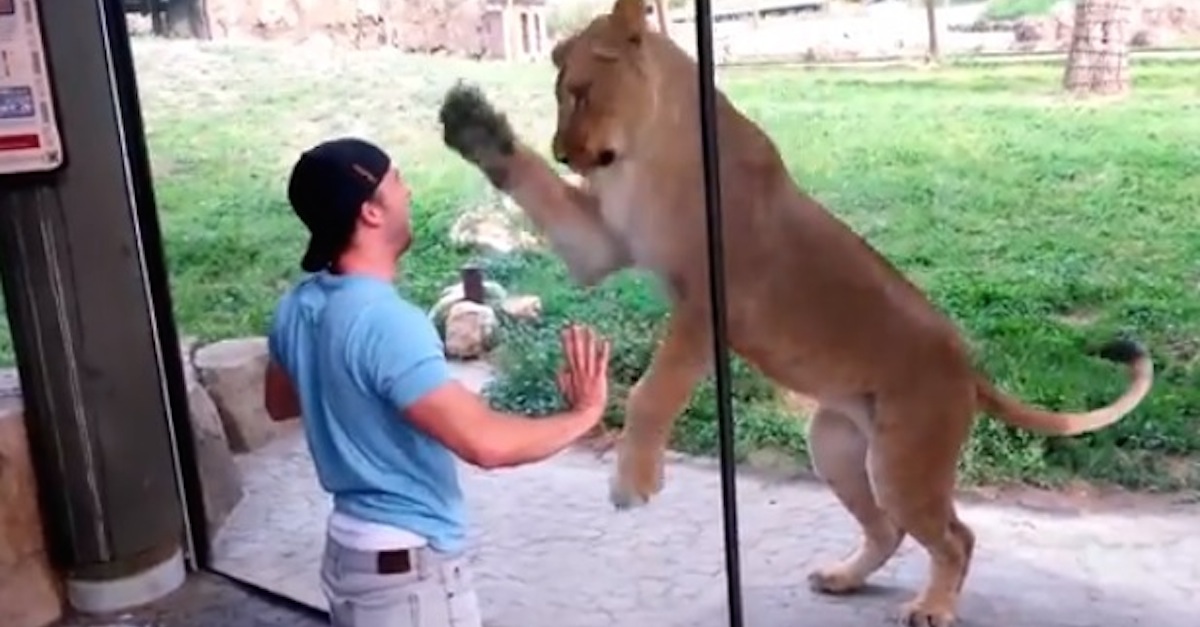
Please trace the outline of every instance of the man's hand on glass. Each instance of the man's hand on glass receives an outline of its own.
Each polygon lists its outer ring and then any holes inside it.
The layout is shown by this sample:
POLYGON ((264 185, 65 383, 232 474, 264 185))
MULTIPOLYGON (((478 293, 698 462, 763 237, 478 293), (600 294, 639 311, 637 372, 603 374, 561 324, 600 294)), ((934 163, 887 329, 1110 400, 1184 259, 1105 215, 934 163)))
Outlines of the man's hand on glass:
POLYGON ((591 421, 598 422, 602 416, 607 402, 608 390, 607 371, 611 342, 598 336, 594 330, 585 325, 569 324, 561 333, 561 343, 565 359, 556 379, 562 396, 571 408, 588 416, 591 421))

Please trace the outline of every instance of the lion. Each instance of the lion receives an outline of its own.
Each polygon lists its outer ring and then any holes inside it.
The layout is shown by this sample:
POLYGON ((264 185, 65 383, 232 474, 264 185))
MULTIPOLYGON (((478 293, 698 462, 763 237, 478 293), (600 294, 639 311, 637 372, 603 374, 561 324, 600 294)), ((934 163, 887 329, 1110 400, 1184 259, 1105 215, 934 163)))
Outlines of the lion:
MULTIPOLYGON (((1105 428, 1134 410, 1151 390, 1154 366, 1144 346, 1134 339, 1113 339, 1095 355, 1129 368, 1131 384, 1112 404, 1085 413, 1056 413, 1027 405, 995 387, 976 367, 956 325, 892 264, 792 180, 773 141, 718 90, 716 100, 730 349, 780 386, 818 402, 807 426, 812 467, 861 527, 861 541, 850 556, 821 566, 808 575, 811 589, 839 595, 856 591, 894 555, 905 536, 914 537, 931 561, 924 587, 898 609, 903 624, 945 627, 955 623, 958 601, 976 547, 974 532, 959 518, 954 501, 957 465, 977 414, 981 410, 1015 427, 1046 435, 1069 436, 1105 428)), ((645 269, 658 279, 671 305, 664 333, 647 369, 629 392, 609 497, 618 509, 647 504, 662 488, 664 458, 675 420, 713 363, 705 201, 696 64, 669 39, 646 28, 643 0, 617 0, 610 10, 555 46, 557 125, 552 141, 553 157, 584 179, 580 185, 567 184, 544 159, 516 137, 507 120, 476 87, 460 82, 448 90, 439 113, 445 144, 478 169, 525 212, 580 286, 593 286, 625 268, 645 269)))

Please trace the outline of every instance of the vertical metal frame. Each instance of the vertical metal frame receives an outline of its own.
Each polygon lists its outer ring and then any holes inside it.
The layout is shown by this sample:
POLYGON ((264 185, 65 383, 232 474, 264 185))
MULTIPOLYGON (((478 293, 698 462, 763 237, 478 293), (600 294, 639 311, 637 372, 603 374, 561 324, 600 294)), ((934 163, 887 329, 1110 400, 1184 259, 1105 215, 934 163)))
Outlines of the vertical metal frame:
POLYGON ((695 0, 696 42, 703 166, 705 183, 705 209, 707 228, 707 245, 715 383, 717 407, 724 546, 729 622, 731 627, 743 627, 743 612, 736 486, 735 429, 730 386, 730 371, 727 333, 719 151, 717 141, 715 70, 712 51, 712 16, 710 0, 695 0))

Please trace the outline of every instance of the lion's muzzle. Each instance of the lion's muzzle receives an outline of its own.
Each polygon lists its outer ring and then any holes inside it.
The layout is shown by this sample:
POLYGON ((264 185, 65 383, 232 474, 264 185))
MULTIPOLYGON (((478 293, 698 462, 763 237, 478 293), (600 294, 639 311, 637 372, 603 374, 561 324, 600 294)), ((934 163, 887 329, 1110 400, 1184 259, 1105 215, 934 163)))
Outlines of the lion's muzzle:
POLYGON ((582 174, 590 170, 609 166, 615 162, 617 157, 616 151, 610 148, 602 148, 598 150, 590 150, 586 148, 576 148, 572 149, 563 142, 555 141, 553 153, 555 160, 567 166, 574 171, 582 174))

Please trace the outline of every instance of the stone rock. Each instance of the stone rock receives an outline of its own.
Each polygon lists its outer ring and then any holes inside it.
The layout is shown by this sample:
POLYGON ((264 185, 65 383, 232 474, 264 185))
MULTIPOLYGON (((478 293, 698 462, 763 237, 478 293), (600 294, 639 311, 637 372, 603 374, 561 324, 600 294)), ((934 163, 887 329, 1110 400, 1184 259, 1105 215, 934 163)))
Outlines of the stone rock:
POLYGON ((460 301, 451 306, 447 314, 445 326, 445 352, 448 357, 463 359, 472 359, 480 357, 485 354, 492 348, 498 321, 495 311, 489 306, 468 301, 460 301))
POLYGON ((259 448, 273 439, 281 429, 267 414, 263 399, 265 372, 268 358, 266 337, 221 340, 197 349, 192 360, 201 382, 208 392, 217 409, 232 451, 236 453, 250 452, 259 448))
POLYGON ((197 376, 192 362, 196 338, 184 338, 181 343, 190 419, 202 488, 202 495, 207 522, 209 541, 213 540, 232 511, 242 499, 244 494, 242 478, 230 448, 218 409, 206 389, 197 376))
POLYGON ((49 563, 44 544, 41 514, 39 508, 36 482, 32 465, 24 419, 24 408, 15 371, 0 371, 0 488, 0 625, 7 627, 45 627, 61 618, 63 597, 57 577, 49 563))
POLYGON ((479 207, 462 213, 452 225, 449 234, 450 241, 456 246, 477 248, 501 254, 508 254, 515 251, 534 248, 540 244, 538 237, 524 228, 521 222, 519 211, 507 197, 502 197, 495 205, 479 207))
MULTIPOLYGON (((428 313, 429 318, 440 328, 444 325, 444 319, 451 305, 466 299, 465 287, 461 281, 443 288, 438 300, 430 309, 428 313)), ((483 284, 485 304, 506 299, 508 295, 505 289, 497 281, 484 280, 483 284)))
POLYGON ((500 309, 508 315, 520 320, 524 320, 531 321, 539 318, 542 311, 542 304, 539 296, 529 295, 520 295, 506 298, 500 302, 500 309))

